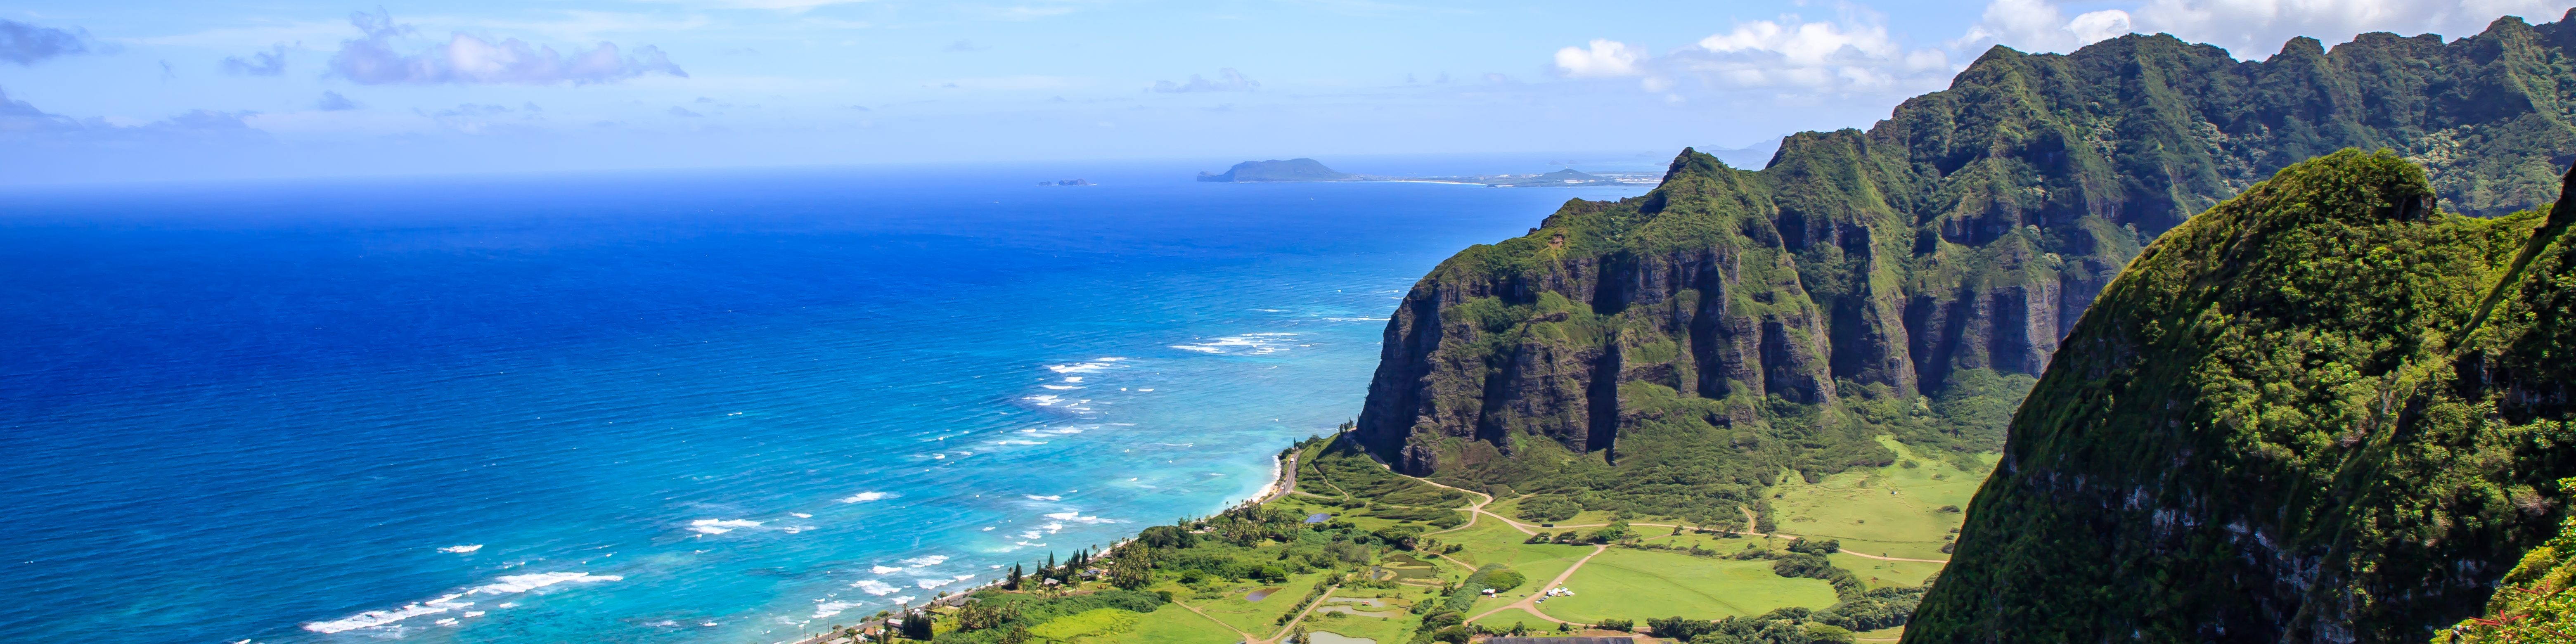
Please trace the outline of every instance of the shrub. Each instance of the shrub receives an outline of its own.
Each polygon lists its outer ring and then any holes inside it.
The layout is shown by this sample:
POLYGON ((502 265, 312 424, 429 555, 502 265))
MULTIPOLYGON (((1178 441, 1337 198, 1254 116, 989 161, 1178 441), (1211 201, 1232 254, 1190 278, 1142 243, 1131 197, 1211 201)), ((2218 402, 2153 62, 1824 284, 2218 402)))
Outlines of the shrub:
POLYGON ((1838 540, 1814 540, 1802 537, 1787 544, 1786 549, 1791 552, 1818 555, 1827 555, 1839 552, 1842 549, 1838 540))
POLYGON ((1573 518, 1583 509, 1580 503, 1569 497, 1558 495, 1538 495, 1525 500, 1521 503, 1518 513, 1520 519, 1538 521, 1559 521, 1573 518))

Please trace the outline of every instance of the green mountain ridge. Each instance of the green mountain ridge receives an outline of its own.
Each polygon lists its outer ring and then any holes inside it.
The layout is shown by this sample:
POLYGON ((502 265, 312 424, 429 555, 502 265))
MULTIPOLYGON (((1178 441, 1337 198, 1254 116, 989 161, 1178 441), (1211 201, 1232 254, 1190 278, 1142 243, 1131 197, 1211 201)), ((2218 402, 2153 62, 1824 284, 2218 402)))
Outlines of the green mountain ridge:
POLYGON ((1686 149, 1652 193, 1616 202, 1570 201, 1528 235, 1459 252, 1416 284, 1391 318, 1366 404, 1349 439, 1399 470, 1469 487, 1541 494, 1527 506, 1647 512, 1709 522, 1773 519, 1761 491, 1784 476, 1820 477, 1897 458, 1872 438, 1889 434, 1932 455, 1956 460, 2003 446, 2005 422, 2089 306, 2149 241, 2287 166, 2343 148, 2385 149, 2426 169, 2426 190, 2446 212, 2491 217, 2555 200, 2557 168, 2576 158, 2576 26, 2503 18, 2469 39, 2365 34, 2330 51, 2304 37, 2259 63, 2167 36, 2124 36, 2062 55, 1991 49, 1941 91, 1909 100, 1872 128, 1787 136, 1767 168, 1749 172, 1686 149))

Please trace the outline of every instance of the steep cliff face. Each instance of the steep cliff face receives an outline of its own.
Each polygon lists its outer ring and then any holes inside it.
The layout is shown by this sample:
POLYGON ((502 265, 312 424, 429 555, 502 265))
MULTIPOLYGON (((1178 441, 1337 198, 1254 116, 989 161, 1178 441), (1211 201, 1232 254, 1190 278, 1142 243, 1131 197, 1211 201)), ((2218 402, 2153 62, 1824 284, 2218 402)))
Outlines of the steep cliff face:
POLYGON ((2005 456, 1968 511, 1957 553, 1908 626, 1906 642, 2149 641, 2254 642, 2415 642, 2480 611, 2498 578, 2555 531, 2565 493, 2558 482, 2576 471, 2576 249, 2576 203, 2485 220, 2438 211, 2425 173, 2395 157, 2346 151, 2293 167, 2176 229, 2147 249, 2087 312, 2011 424, 2005 456))
POLYGON ((1867 437, 1885 433, 1937 451, 1986 451, 2000 446, 2003 417, 2059 350, 2061 338, 2144 243, 2289 164, 2344 147, 2387 148, 2430 169, 2430 187, 2447 211, 2488 217, 2555 199, 2554 167, 2576 157, 2576 78, 2566 53, 2576 28, 2506 18, 2466 40, 2369 34, 2329 51, 2302 37, 2265 62, 2237 62, 2219 49, 2162 36, 2125 36, 2060 56, 1992 49, 1942 91, 1909 100, 1871 129, 1790 135, 1767 168, 1747 172, 1686 149, 1653 193, 1619 202, 1571 201, 1527 236, 1462 251, 1415 285, 1394 315, 1354 440, 1406 472, 1573 495, 1601 508, 1654 506, 1667 497, 1715 497, 1694 507, 1723 516, 1785 468, 1813 476, 1894 458, 1867 437), (1611 470, 1623 481, 1660 476, 1673 482, 1656 492, 1600 493, 1611 470))

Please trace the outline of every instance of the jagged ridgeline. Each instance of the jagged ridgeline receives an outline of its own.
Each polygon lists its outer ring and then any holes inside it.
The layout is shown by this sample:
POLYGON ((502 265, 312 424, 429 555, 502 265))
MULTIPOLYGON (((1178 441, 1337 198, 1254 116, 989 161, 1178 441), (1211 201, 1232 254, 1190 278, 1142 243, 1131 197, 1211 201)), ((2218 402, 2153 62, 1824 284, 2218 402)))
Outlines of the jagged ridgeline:
POLYGON ((1957 552, 1907 628, 1906 642, 2175 641, 2224 642, 2423 642, 2438 628, 2480 613, 2499 577, 2555 532, 2565 493, 2558 480, 2576 474, 2576 427, 2569 395, 2576 380, 2576 242, 2563 234, 2576 216, 2576 203, 2484 219, 2441 212, 2425 172, 2393 155, 2345 151, 2297 165, 2168 233, 2136 259, 2083 318, 2012 423, 2004 457, 1969 509, 1957 552))
POLYGON ((1543 503, 1724 520, 1786 471, 1812 478, 1896 458, 1871 438, 1884 434, 1951 458, 2001 447, 2004 423, 2084 310, 2145 243, 2290 164, 2345 148, 2386 149, 2428 168, 2431 190, 2449 213, 2496 216, 2555 200, 2557 162, 2576 156, 2576 75, 2570 72, 2576 27, 2504 18, 2470 39, 2366 34, 2327 53, 2315 39, 2297 38, 2264 62, 2238 62, 2220 49, 2163 36, 2124 36, 2059 56, 1991 49, 1943 90, 1907 101, 1872 129, 1790 135, 1765 170, 1740 170, 1686 149, 1654 192, 1618 202, 1571 201, 1526 236, 1462 251, 1415 285, 1389 321, 1380 365, 1352 439, 1404 472, 1546 495, 1543 503))

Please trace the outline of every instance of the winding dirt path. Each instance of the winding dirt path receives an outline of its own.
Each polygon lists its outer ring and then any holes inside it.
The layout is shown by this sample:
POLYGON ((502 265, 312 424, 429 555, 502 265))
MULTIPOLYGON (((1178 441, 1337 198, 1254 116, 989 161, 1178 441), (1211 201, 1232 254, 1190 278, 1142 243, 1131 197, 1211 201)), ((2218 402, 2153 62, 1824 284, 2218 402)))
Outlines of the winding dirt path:
MULTIPOLYGON (((1310 614, 1324 605, 1339 588, 1335 586, 1326 590, 1324 594, 1308 605, 1293 618, 1281 626, 1279 630, 1272 635, 1270 639, 1261 641, 1266 642, 1282 641, 1310 614)), ((1245 644, 1261 644, 1261 642, 1248 642, 1245 644)))
POLYGON ((1183 602, 1176 600, 1170 603, 1181 607, 1225 628, 1236 633, 1243 638, 1244 644, 1260 644, 1265 641, 1257 638, 1223 621, 1206 614, 1202 611, 1183 602))
POLYGON ((1609 545, 1596 545, 1593 552, 1577 561, 1546 584, 1538 587, 1534 593, 1515 602, 1494 608, 1466 620, 1470 623, 1516 607, 1544 620, 1556 623, 1571 623, 1542 613, 1535 605, 1537 599, 1545 596, 1546 590, 1562 586, 1577 571, 1592 559, 1608 549, 1609 545))

